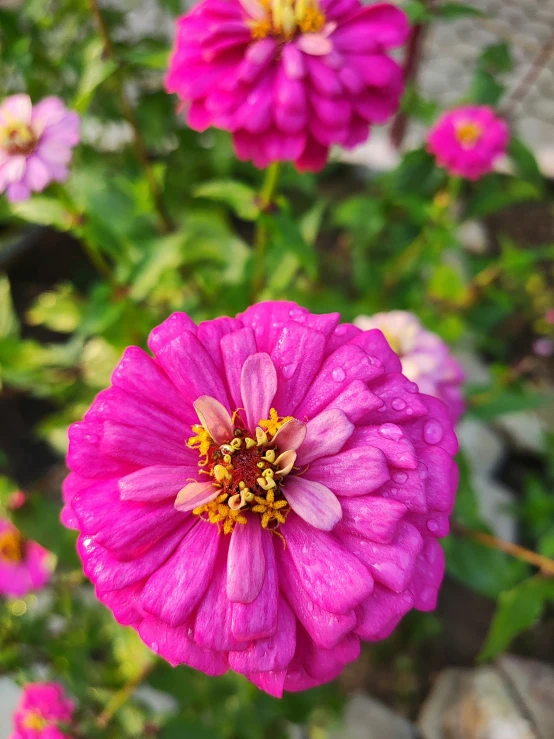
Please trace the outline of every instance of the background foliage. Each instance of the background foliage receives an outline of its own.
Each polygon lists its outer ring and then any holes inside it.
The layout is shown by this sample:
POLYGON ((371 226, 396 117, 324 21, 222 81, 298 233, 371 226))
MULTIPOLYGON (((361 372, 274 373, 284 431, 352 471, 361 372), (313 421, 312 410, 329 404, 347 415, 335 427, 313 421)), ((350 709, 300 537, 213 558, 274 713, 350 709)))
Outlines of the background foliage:
MULTIPOLYGON (((370 671, 350 674, 343 682, 276 701, 233 674, 215 680, 182 667, 174 670, 149 653, 132 631, 117 626, 86 585, 74 548, 74 535, 59 526, 59 491, 68 424, 80 418, 97 392, 108 384, 111 371, 127 344, 144 345, 148 332, 173 310, 185 310, 197 321, 242 310, 254 299, 293 299, 315 311, 339 310, 347 321, 360 314, 400 308, 410 310, 454 347, 471 348, 489 367, 490 381, 467 387, 469 416, 489 424, 508 412, 534 409, 547 404, 550 361, 533 355, 533 342, 553 331, 545 316, 553 308, 554 238, 532 247, 500 229, 491 236, 492 248, 480 253, 462 248, 459 229, 466 220, 482 219, 553 200, 527 145, 513 137, 510 148, 511 174, 491 174, 475 184, 449 179, 423 149, 406 152, 396 170, 379 175, 336 162, 316 178, 285 167, 276 207, 263 211, 257 198, 263 174, 235 160, 228 135, 213 130, 201 135, 186 128, 161 84, 170 42, 158 30, 136 39, 122 33, 123 10, 104 10, 110 47, 87 0, 29 0, 20 9, 0 10, 0 97, 25 90, 36 100, 55 93, 84 117, 84 143, 76 150, 70 181, 13 207, 0 197, 0 322, 0 370, 4 476, 0 478, 0 504, 7 513, 11 493, 23 485, 30 492, 25 506, 9 514, 24 533, 52 551, 59 561, 52 586, 45 592, 0 604, 0 672, 22 681, 44 676, 62 680, 78 701, 83 736, 121 737, 278 737, 288 721, 324 728, 332 725, 347 689, 364 684, 412 714, 428 684, 424 656, 453 628, 444 615, 411 615, 389 642, 369 650, 370 671), (251 245, 256 222, 262 222, 270 237, 260 276, 251 245), (158 690, 172 700, 155 702, 144 686, 158 690), (392 671, 397 679, 393 690, 382 677, 392 671), (22 420, 23 433, 10 424, 12 417, 22 420)), ((451 582, 482 597, 490 628, 479 645, 480 659, 493 659, 523 631, 516 648, 529 655, 541 654, 541 621, 551 625, 554 581, 535 567, 461 534, 466 530, 488 532, 466 459, 461 458, 462 480, 455 515, 456 531, 444 543, 451 582)), ((554 557, 553 438, 542 455, 518 458, 505 471, 518 495, 514 511, 520 543, 546 557, 554 557)), ((511 68, 510 48, 503 42, 484 50, 464 100, 497 105, 509 116, 502 75, 511 68)), ((473 11, 462 3, 443 3, 431 13, 423 2, 403 3, 415 23, 433 23, 437 17, 453 21, 473 11)), ((428 125, 440 110, 409 85, 403 103, 403 113, 428 125)), ((468 647, 455 657, 468 664, 477 655, 468 647)), ((176 15, 179 2, 166 0, 162 4, 176 15)))

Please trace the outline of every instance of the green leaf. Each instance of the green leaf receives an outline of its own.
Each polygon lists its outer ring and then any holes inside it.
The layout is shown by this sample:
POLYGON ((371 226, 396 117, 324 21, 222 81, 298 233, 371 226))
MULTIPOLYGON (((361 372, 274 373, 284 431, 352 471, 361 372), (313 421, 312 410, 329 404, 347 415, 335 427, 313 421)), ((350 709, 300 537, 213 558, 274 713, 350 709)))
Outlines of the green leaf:
POLYGON ((27 312, 26 317, 29 325, 42 325, 57 332, 70 333, 76 329, 79 323, 81 315, 81 310, 78 297, 70 283, 63 283, 54 290, 40 294, 27 312))
POLYGON ((429 294, 435 299, 456 306, 465 306, 469 297, 469 292, 466 283, 460 270, 449 264, 438 264, 433 270, 428 285, 429 294))
POLYGON ((435 101, 424 98, 418 90, 416 85, 410 83, 407 87, 402 97, 401 104, 401 111, 407 115, 428 125, 436 118, 439 110, 439 106, 435 101))
POLYGON ((544 184, 544 179, 539 168, 535 157, 533 153, 522 140, 517 137, 512 136, 509 143, 508 153, 512 160, 517 174, 522 178, 532 183, 538 188, 542 188, 544 184))
POLYGON ((426 6, 425 3, 420 0, 411 0, 403 5, 402 8, 407 15, 411 25, 425 23, 433 19, 432 15, 426 6))
POLYGON ((471 415, 485 421, 489 421, 499 416, 509 413, 534 410, 543 406, 548 403, 547 395, 532 391, 519 392, 515 390, 498 388, 493 388, 483 391, 475 392, 469 396, 471 415))
POLYGON ((30 222, 45 225, 55 226, 61 230, 67 230, 71 226, 73 219, 71 214, 60 201, 52 197, 44 196, 35 196, 28 200, 13 204, 12 211, 17 217, 30 222))
POLYGON ((493 73, 506 73, 512 71, 513 65, 513 60, 508 42, 500 42, 489 46, 484 49, 479 59, 478 64, 481 68, 493 73))
POLYGON ((273 214, 264 214, 264 219, 269 229, 273 250, 277 255, 291 253, 298 259, 300 265, 304 268, 311 279, 315 279, 317 275, 317 257, 314 249, 305 240, 295 219, 283 210, 273 214))
POLYGON ((540 618, 546 602, 554 600, 554 581, 545 579, 535 576, 520 583, 510 590, 503 592, 498 599, 497 609, 479 657, 480 660, 490 660, 508 648, 517 635, 533 626, 540 618))
POLYGON ((535 184, 511 177, 506 177, 499 174, 491 174, 476 182, 472 189, 472 194, 467 205, 465 218, 481 218, 504 209, 515 203, 536 200, 541 197, 541 191, 535 184))
POLYGON ((0 339, 12 336, 16 336, 18 332, 18 323, 11 297, 10 283, 6 275, 0 275, 0 339))
POLYGON ((243 220, 252 221, 256 220, 259 214, 259 208, 256 202, 256 193, 254 189, 244 183, 228 179, 230 180, 214 180, 201 184, 194 189, 194 193, 195 197, 200 197, 223 203, 229 206, 234 213, 243 220))
POLYGON ((476 8, 460 2, 446 2, 436 8, 435 15, 444 20, 456 20, 460 18, 471 17, 487 17, 487 13, 476 8))
POLYGON ((94 95, 97 88, 116 71, 117 67, 115 63, 111 60, 104 58, 104 45, 100 39, 95 38, 86 45, 84 52, 84 61, 83 70, 76 95, 71 106, 81 114, 85 113, 91 104, 94 95))
POLYGON ((469 95, 472 102, 485 105, 495 106, 501 98, 505 90, 505 86, 496 80, 494 76, 486 70, 478 69, 474 75, 469 95))

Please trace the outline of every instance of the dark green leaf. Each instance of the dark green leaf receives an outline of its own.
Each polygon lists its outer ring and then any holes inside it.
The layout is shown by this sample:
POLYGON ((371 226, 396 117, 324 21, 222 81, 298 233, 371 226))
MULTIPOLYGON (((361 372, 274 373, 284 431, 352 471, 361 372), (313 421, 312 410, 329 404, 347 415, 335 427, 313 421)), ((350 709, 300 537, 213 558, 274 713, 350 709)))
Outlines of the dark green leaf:
POLYGON ((253 188, 241 182, 232 180, 215 180, 203 183, 194 189, 194 196, 200 197, 223 203, 229 206, 234 213, 240 218, 245 220, 252 221, 256 219, 259 213, 259 208, 256 202, 256 194, 253 188))
POLYGON ((456 20, 460 18, 471 17, 486 17, 487 13, 479 9, 460 2, 445 2, 435 9, 435 13, 439 18, 447 20, 456 20))
POLYGON ((522 140, 515 136, 512 136, 509 143, 508 152, 516 169, 516 173, 522 178, 530 182, 539 188, 543 188, 544 179, 541 173, 534 155, 532 151, 522 140))

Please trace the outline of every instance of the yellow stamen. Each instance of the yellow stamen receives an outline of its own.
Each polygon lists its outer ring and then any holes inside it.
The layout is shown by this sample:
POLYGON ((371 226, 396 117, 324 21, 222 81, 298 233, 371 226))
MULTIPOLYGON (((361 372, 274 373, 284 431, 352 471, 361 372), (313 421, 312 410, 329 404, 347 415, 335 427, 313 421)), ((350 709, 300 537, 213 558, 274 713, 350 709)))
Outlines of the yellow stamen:
POLYGON ((294 38, 297 33, 318 33, 322 31, 326 23, 326 19, 318 4, 318 0, 259 0, 259 4, 265 11, 265 17, 252 18, 246 21, 254 39, 262 39, 272 35, 283 41, 289 41, 294 38))
POLYGON ((289 421, 294 419, 290 416, 280 418, 277 412, 274 408, 270 408, 270 418, 261 420, 260 419, 259 426, 265 428, 268 434, 273 437, 277 432, 279 428, 289 421))
POLYGON ((256 479, 258 484, 263 490, 269 490, 276 487, 276 483, 273 477, 260 477, 256 479))
POLYGON ((213 470, 215 478, 217 482, 222 483, 227 480, 228 481, 232 481, 232 476, 227 469, 227 468, 219 464, 214 466, 213 470))
POLYGON ((475 145, 481 137, 483 133, 482 127, 476 123, 468 121, 468 122, 458 124, 456 127, 456 137, 460 144, 465 147, 471 147, 475 145))
POLYGON ((252 447, 256 446, 256 441, 250 437, 245 437, 245 444, 247 449, 251 449, 252 447))
POLYGON ((264 446, 268 444, 268 438, 266 432, 263 431, 262 428, 258 427, 256 429, 256 434, 257 446, 264 446))
POLYGON ((25 729, 40 731, 47 727, 48 723, 40 713, 36 712, 29 712, 24 716, 22 723, 25 729))
POLYGON ((268 449, 265 454, 263 458, 270 463, 274 463, 276 458, 276 453, 274 449, 268 449))
POLYGON ((23 542, 21 534, 16 529, 8 529, 1 534, 0 535, 0 558, 12 564, 19 564, 23 558, 23 542))
POLYGON ((202 458, 207 456, 209 449, 213 442, 213 440, 208 431, 201 425, 193 425, 192 428, 196 435, 189 438, 186 443, 188 447, 198 449, 200 457, 202 458))
POLYGON ((242 439, 238 437, 236 437, 230 442, 230 446, 234 448, 233 449, 237 450, 241 448, 242 444, 242 439))

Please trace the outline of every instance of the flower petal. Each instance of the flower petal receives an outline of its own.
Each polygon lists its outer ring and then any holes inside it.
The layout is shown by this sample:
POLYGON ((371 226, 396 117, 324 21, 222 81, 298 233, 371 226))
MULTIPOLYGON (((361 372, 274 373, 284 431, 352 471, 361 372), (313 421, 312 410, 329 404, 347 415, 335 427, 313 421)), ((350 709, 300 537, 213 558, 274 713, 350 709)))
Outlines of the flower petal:
POLYGON ((302 445, 305 439, 307 431, 306 424, 294 418, 281 425, 272 441, 281 452, 290 451, 295 451, 302 445))
POLYGON ((337 495, 349 497, 365 495, 378 489, 391 478, 384 454, 378 448, 369 446, 367 447, 354 447, 343 451, 331 457, 315 460, 304 475, 309 479, 317 481, 327 486, 337 495))
POLYGON ((252 433, 261 420, 269 418, 269 413, 277 387, 277 373, 270 357, 267 353, 260 352, 248 357, 243 365, 241 373, 241 390, 242 404, 245 410, 248 430, 252 433))
POLYGON ((221 444, 228 442, 233 438, 233 426, 231 416, 224 406, 217 400, 209 396, 204 395, 194 401, 193 405, 202 425, 210 434, 216 443, 221 444))
POLYGON ((195 476, 198 471, 198 467, 186 466, 177 467, 173 466, 154 465, 149 467, 145 467, 123 477, 119 481, 120 499, 148 502, 158 502, 170 498, 174 498, 188 479, 195 476))
POLYGON ((354 426, 348 419, 343 411, 336 409, 329 409, 321 413, 315 418, 308 422, 306 438, 299 449, 297 459, 298 465, 305 465, 321 457, 332 456, 340 451, 354 430, 354 426))
POLYGON ((233 401, 233 405, 234 409, 239 408, 242 403, 240 378, 242 367, 249 356, 255 354, 257 350, 255 337, 253 329, 248 326, 243 329, 227 334, 221 338, 220 347, 231 397, 233 401))
POLYGON ((252 603, 260 593, 265 578, 265 558, 262 543, 262 529, 258 515, 250 514, 247 517, 247 523, 235 525, 231 538, 227 563, 227 572, 226 591, 229 601, 243 603, 252 603))
POLYGON ((181 489, 177 495, 174 505, 175 509, 181 512, 188 512, 215 499, 220 492, 220 489, 214 486, 212 482, 190 482, 181 489))
POLYGON ((342 516, 341 504, 333 492, 320 483, 294 476, 290 476, 287 480, 283 490, 285 496, 292 509, 306 522, 318 529, 330 532, 340 520, 342 516))

